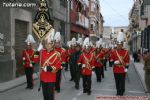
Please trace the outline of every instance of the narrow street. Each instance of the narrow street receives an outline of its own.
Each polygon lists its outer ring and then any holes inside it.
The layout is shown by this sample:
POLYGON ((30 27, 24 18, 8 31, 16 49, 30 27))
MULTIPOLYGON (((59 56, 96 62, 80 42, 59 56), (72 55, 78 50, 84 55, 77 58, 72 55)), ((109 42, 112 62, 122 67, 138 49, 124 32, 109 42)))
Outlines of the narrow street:
MULTIPOLYGON (((83 94, 82 89, 82 78, 80 84, 80 89, 78 90, 77 91, 74 87, 74 82, 70 82, 69 79, 70 79, 70 75, 69 71, 65 72, 65 75, 67 80, 66 81, 62 75, 61 93, 56 93, 56 100, 96 100, 96 97, 103 96, 115 96, 116 94, 114 78, 113 76, 112 69, 111 67, 107 67, 107 71, 105 71, 105 78, 103 79, 101 83, 97 83, 96 80, 95 73, 93 73, 92 80, 92 92, 91 96, 86 95, 88 94, 83 94)), ((43 100, 42 91, 38 92, 39 80, 36 80, 35 82, 35 86, 33 90, 29 90, 25 89, 26 85, 25 84, 23 85, 8 91, 4 92, 5 93, 0 93, 0 100, 43 100)), ((128 73, 128 77, 126 79, 126 90, 125 95, 132 96, 146 96, 144 89, 141 84, 140 79, 134 68, 133 63, 131 63, 130 66, 128 73)))

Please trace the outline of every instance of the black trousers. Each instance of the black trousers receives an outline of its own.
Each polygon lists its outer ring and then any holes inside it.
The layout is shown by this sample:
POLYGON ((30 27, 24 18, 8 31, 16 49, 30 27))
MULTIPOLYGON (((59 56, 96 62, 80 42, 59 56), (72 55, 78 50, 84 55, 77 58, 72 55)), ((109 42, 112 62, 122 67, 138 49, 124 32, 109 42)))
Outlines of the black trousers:
POLYGON ((112 63, 113 62, 109 61, 109 67, 112 67, 112 63))
POLYGON ((91 75, 85 75, 81 76, 83 77, 83 88, 84 90, 82 91, 85 91, 89 93, 91 92, 91 86, 92 82, 91 79, 91 75))
POLYGON ((104 78, 104 65, 102 68, 102 78, 104 78))
POLYGON ((77 71, 75 71, 74 79, 75 85, 75 86, 79 87, 79 84, 81 75, 81 71, 79 70, 77 71))
POLYGON ((97 82, 100 82, 101 81, 102 73, 102 69, 103 71, 102 67, 95 67, 95 72, 97 80, 97 82))
POLYGON ((124 73, 114 73, 115 80, 117 92, 117 95, 122 96, 123 96, 123 95, 125 91, 125 78, 126 74, 124 73))
POLYGON ((60 87, 61 79, 61 70, 58 70, 56 74, 56 79, 55 86, 55 90, 56 90, 60 91, 60 87))
POLYGON ((68 62, 66 62, 65 65, 65 69, 67 72, 68 68, 68 62))
POLYGON ((107 69, 107 59, 104 59, 103 62, 103 64, 105 68, 106 71, 107 69))
POLYGON ((70 69, 70 71, 71 79, 74 80, 74 71, 75 73, 74 69, 74 65, 70 64, 69 63, 70 69))
POLYGON ((50 82, 46 83, 47 82, 42 82, 42 88, 44 100, 54 100, 54 93, 55 83, 50 82))
POLYGON ((27 86, 28 88, 32 88, 33 86, 33 68, 31 67, 27 67, 29 68, 25 68, 26 79, 27 81, 27 86))

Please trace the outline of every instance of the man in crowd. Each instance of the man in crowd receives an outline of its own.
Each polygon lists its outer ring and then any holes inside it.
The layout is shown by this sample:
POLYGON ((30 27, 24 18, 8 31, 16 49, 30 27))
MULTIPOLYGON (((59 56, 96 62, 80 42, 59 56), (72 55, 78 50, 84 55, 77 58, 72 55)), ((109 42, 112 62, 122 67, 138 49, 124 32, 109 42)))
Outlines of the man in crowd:
POLYGON ((144 68, 145 71, 145 81, 147 89, 147 92, 150 93, 150 51, 148 52, 147 53, 143 55, 143 58, 145 62, 143 70, 144 68))
POLYGON ((64 66, 65 68, 65 49, 61 47, 61 37, 60 32, 56 32, 54 39, 55 43, 55 50, 60 53, 61 59, 61 69, 58 70, 56 74, 56 78, 55 89, 59 94, 60 92, 61 78, 61 71, 64 66))
POLYGON ((54 38, 54 33, 55 35, 54 29, 51 29, 48 34, 45 38, 45 49, 41 50, 41 55, 39 59, 41 59, 41 65, 40 80, 42 84, 42 87, 44 100, 54 100, 54 96, 55 90, 54 92, 56 80, 56 75, 57 71, 59 71, 61 67, 61 58, 60 53, 57 52, 54 47, 55 43, 54 38))
POLYGON ((91 78, 92 74, 92 70, 94 67, 94 62, 95 64, 94 59, 94 54, 92 53, 90 53, 90 41, 88 37, 86 37, 83 43, 83 46, 84 50, 82 54, 81 53, 80 57, 78 61, 78 65, 82 67, 82 71, 83 85, 83 93, 88 93, 86 94, 91 95, 91 86, 92 82, 91 78))
POLYGON ((127 72, 127 70, 129 66, 129 60, 130 62, 128 51, 124 49, 123 48, 123 43, 124 39, 123 35, 123 31, 121 28, 121 32, 118 33, 117 41, 118 41, 117 45, 117 49, 112 52, 111 58, 111 62, 113 62, 113 69, 115 80, 117 92, 117 94, 115 95, 119 96, 123 96, 123 95, 125 91, 125 79, 127 72))
POLYGON ((22 54, 23 64, 25 71, 27 82, 27 87, 25 88, 29 89, 33 89, 33 72, 34 68, 33 68, 35 61, 34 63, 34 58, 35 56, 34 55, 35 53, 33 49, 32 48, 32 43, 35 43, 35 41, 32 35, 30 33, 27 37, 26 41, 25 39, 26 45, 26 49, 23 50, 22 54))

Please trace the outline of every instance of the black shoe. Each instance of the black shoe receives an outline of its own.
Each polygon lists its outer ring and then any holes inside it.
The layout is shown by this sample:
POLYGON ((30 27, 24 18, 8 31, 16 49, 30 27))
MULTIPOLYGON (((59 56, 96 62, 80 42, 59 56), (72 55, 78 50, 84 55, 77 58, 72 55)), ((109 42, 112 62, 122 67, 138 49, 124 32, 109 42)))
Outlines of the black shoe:
POLYGON ((75 87, 78 91, 79 89, 79 85, 75 85, 75 87))
POLYGON ((91 95, 91 92, 87 92, 87 95, 91 95))
POLYGON ((97 79, 97 82, 101 82, 101 79, 97 79))
POLYGON ((83 90, 83 93, 87 93, 87 91, 85 90, 83 90))
POLYGON ((100 80, 96 81, 100 83, 102 81, 100 80))
POLYGON ((60 90, 56 90, 57 93, 60 93, 60 90))
POLYGON ((26 89, 29 89, 29 86, 27 86, 26 89))
POLYGON ((33 87, 29 87, 29 89, 33 89, 33 87))
POLYGON ((73 78, 72 78, 68 81, 73 81, 73 78))

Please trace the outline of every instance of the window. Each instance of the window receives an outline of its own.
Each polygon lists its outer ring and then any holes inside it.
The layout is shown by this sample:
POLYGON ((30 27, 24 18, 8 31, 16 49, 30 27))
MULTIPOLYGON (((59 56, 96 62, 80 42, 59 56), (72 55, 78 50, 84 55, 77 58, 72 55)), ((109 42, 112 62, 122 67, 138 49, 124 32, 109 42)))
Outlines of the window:
POLYGON ((94 11, 95 9, 95 5, 92 1, 91 6, 91 11, 94 11))
POLYGON ((66 3, 68 2, 65 0, 60 0, 60 5, 64 6, 65 7, 68 5, 66 3))
POLYGON ((94 25, 92 23, 90 26, 91 30, 95 29, 94 28, 94 25))
POLYGON ((70 4, 71 6, 72 11, 73 9, 73 1, 71 0, 70 4))

